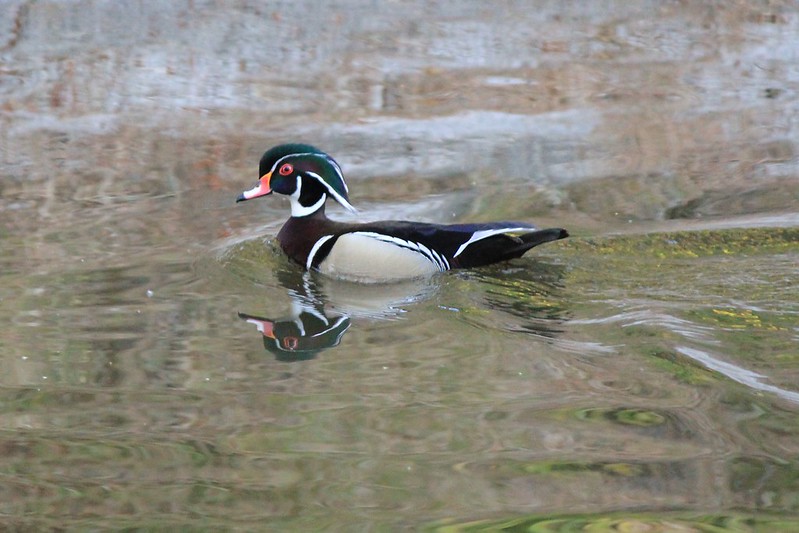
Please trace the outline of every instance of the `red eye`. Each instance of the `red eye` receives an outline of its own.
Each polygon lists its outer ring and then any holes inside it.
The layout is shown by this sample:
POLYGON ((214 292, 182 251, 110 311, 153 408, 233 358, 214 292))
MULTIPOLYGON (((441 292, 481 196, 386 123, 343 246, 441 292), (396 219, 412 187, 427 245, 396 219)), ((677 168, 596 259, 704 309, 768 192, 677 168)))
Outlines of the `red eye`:
POLYGON ((284 349, 292 351, 296 350, 299 344, 298 338, 293 336, 286 336, 283 340, 284 349))
POLYGON ((292 165, 288 163, 284 163, 279 169, 279 174, 283 176, 287 176, 291 174, 292 174, 293 170, 294 170, 292 165))

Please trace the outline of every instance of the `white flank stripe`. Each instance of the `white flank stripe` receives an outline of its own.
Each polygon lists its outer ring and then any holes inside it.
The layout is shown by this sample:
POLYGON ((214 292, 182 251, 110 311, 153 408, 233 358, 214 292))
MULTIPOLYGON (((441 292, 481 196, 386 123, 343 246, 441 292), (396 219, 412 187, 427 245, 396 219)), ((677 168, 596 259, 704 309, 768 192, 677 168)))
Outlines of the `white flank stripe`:
POLYGON ((489 237, 501 234, 514 232, 525 231, 527 232, 532 231, 536 231, 536 227, 511 227, 507 228, 493 229, 474 232, 469 239, 459 247, 453 257, 457 257, 471 244, 489 237))
POLYGON ((449 270, 450 266, 446 258, 435 250, 433 249, 432 251, 435 256, 436 257, 439 264, 443 266, 442 271, 445 270, 449 270))
POLYGON ((313 246, 308 256, 306 263, 306 269, 309 270, 312 268, 313 261, 320 247, 326 242, 334 236, 332 235, 326 235, 319 239, 313 246))

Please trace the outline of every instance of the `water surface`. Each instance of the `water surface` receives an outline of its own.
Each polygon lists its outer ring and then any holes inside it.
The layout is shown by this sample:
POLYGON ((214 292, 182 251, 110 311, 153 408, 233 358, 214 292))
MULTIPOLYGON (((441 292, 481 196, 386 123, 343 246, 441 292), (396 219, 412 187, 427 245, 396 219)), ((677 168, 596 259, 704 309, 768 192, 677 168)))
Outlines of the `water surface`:
POLYGON ((377 13, 370 2, 345 2, 311 12, 306 5, 174 3, 143 15, 138 4, 13 1, 0 17, 0 154, 0 322, 0 523, 10 529, 162 528, 312 530, 497 530, 795 531, 799 526, 799 268, 796 50, 799 20, 792 3, 690 5, 637 2, 600 7, 546 2, 536 12, 513 2, 499 6, 402 3, 377 13), (304 274, 281 254, 272 239, 288 214, 288 202, 275 196, 235 206, 235 195, 253 184, 261 151, 287 139, 317 143, 341 161, 361 219, 408 218, 435 222, 516 219, 567 227, 573 236, 509 263, 398 284, 366 287, 304 274))

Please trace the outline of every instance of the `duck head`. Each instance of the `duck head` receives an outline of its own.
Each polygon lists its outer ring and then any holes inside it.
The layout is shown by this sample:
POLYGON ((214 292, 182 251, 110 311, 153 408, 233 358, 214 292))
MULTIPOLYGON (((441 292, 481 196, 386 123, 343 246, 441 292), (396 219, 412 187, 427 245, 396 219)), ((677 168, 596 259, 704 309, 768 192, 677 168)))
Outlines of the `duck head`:
POLYGON ((291 203, 291 216, 296 217, 305 217, 324 210, 325 202, 329 195, 349 211, 356 212, 355 208, 349 203, 348 190, 341 169, 334 159, 317 148, 304 144, 284 144, 272 148, 265 152, 260 161, 259 170, 259 180, 255 187, 242 193, 236 200, 239 202, 271 194, 273 192, 289 196, 291 203))

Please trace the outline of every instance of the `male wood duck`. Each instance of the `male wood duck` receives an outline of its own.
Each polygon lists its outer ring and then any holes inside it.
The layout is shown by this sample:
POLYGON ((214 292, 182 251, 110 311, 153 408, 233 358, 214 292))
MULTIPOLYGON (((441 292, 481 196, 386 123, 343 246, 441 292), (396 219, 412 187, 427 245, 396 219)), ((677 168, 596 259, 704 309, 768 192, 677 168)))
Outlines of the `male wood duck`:
POLYGON ((340 167, 332 157, 315 147, 305 144, 285 144, 268 149, 261 158, 258 185, 238 196, 237 202, 268 195, 274 192, 290 196, 291 216, 278 233, 277 239, 286 254, 308 270, 316 270, 331 276, 358 281, 384 282, 423 276, 458 268, 472 268, 520 257, 528 250, 538 245, 567 237, 567 231, 561 228, 539 229, 529 223, 511 222, 497 222, 447 225, 405 221, 382 221, 363 223, 347 223, 330 220, 325 213, 325 202, 330 196, 349 211, 356 212, 349 200, 347 187, 340 167))

